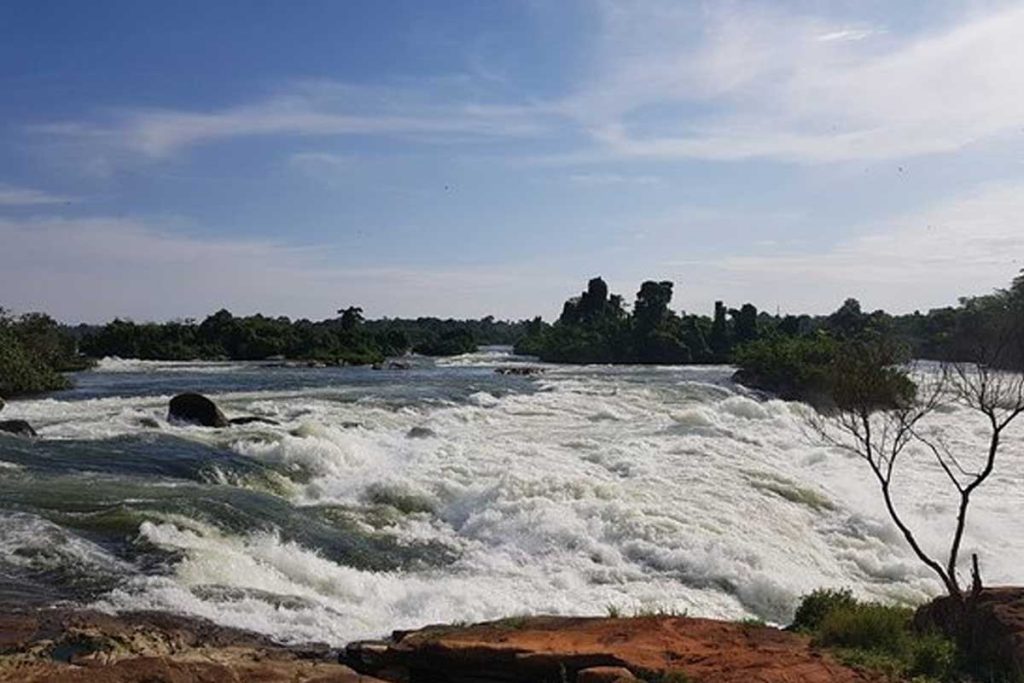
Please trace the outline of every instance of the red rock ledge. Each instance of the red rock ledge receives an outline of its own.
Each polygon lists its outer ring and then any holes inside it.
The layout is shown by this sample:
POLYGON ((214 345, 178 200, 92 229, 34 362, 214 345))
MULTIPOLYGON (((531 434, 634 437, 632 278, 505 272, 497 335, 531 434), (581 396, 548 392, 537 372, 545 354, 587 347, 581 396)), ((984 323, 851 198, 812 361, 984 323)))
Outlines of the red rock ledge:
POLYGON ((639 679, 692 681, 702 683, 876 683, 888 679, 841 665, 828 654, 812 648, 807 637, 764 626, 678 617, 602 618, 532 617, 511 619, 465 627, 436 626, 413 632, 397 632, 390 643, 354 643, 347 648, 343 661, 357 669, 390 681, 405 683, 559 683, 563 682, 598 683, 639 679))

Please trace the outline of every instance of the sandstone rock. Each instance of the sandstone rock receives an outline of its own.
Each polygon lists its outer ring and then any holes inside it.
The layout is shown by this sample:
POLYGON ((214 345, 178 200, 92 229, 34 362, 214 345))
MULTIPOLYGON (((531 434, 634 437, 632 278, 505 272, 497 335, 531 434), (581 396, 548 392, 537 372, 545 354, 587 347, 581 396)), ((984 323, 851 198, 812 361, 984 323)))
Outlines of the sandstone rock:
POLYGON ((923 629, 934 628, 957 640, 960 649, 984 671, 990 671, 998 681, 1000 675, 1007 680, 1024 680, 1024 587, 994 587, 985 589, 976 597, 968 599, 966 606, 961 611, 951 597, 941 597, 920 608, 915 616, 915 626, 923 629))
POLYGON ((184 422, 209 427, 226 427, 229 423, 225 416, 212 400, 200 394, 190 392, 177 395, 170 400, 168 419, 172 421, 184 422))
POLYGON ((33 613, 13 613, 0 615, 0 683, 157 683, 271 682, 282 681, 309 683, 383 683, 377 679, 362 675, 334 661, 334 653, 325 647, 282 647, 259 635, 217 626, 204 620, 154 613, 137 613, 113 616, 86 611, 41 610, 33 613))
POLYGON ((588 680, 579 676, 589 669, 625 669, 646 680, 661 680, 673 675, 704 683, 881 683, 887 679, 842 665, 827 654, 813 649, 809 637, 772 628, 709 620, 660 616, 625 619, 538 617, 501 621, 465 627, 437 626, 413 632, 395 632, 392 645, 383 653, 376 649, 369 659, 377 664, 371 667, 353 659, 345 660, 351 667, 394 680, 458 683, 497 681, 504 683, 528 683, 588 680))
POLYGON ((23 420, 7 420, 5 421, 0 421, 0 432, 4 432, 25 437, 37 437, 38 435, 29 423, 23 420))

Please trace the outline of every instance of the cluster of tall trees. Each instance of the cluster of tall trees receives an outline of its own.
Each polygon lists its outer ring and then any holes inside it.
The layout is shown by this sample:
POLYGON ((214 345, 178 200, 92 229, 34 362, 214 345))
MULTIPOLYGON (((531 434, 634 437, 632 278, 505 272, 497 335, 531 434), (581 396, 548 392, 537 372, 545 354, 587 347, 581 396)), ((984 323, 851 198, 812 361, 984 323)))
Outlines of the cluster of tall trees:
POLYGON ((1007 287, 986 295, 962 298, 959 305, 902 315, 892 315, 880 310, 867 312, 851 297, 830 315, 775 315, 763 312, 748 302, 734 309, 716 301, 712 316, 672 311, 673 282, 645 281, 640 288, 630 311, 621 295, 609 293, 607 284, 599 277, 591 279, 584 293, 565 302, 561 315, 552 325, 537 318, 525 326, 522 338, 516 344, 517 351, 546 361, 574 363, 653 363, 666 364, 735 362, 742 366, 756 364, 761 375, 778 374, 776 385, 800 375, 799 359, 815 357, 829 358, 837 345, 857 340, 885 339, 895 356, 940 360, 974 357, 982 344, 994 357, 989 362, 1003 368, 1024 368, 1024 352, 1017 329, 1024 326, 1024 274, 1007 287))
POLYGON ((623 296, 609 293, 608 286, 601 277, 589 281, 586 292, 565 302, 562 313, 554 324, 546 325, 538 318, 531 322, 524 337, 516 345, 517 352, 536 356, 546 361, 576 363, 642 363, 671 364, 728 362, 736 346, 756 339, 761 335, 758 310, 749 302, 738 309, 728 309, 721 301, 716 303, 713 317, 674 312, 670 307, 673 294, 673 283, 669 281, 645 281, 638 291, 631 311, 627 311, 623 296))
POLYGON ((62 389, 68 387, 68 380, 60 373, 81 369, 88 365, 79 355, 73 337, 55 321, 45 314, 35 312, 15 317, 0 307, 0 396, 10 396, 33 391, 46 391, 62 389))

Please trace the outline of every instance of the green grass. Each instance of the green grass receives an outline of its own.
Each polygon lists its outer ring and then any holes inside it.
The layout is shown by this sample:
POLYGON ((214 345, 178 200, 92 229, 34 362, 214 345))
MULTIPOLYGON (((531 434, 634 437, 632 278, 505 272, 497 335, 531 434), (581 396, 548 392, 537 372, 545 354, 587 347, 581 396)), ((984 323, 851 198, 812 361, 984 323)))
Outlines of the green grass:
POLYGON ((915 631, 912 625, 913 612, 912 608, 857 601, 849 590, 817 590, 803 598, 790 629, 810 634, 815 646, 831 651, 842 663, 881 673, 892 679, 941 682, 958 680, 956 646, 952 641, 936 633, 922 633, 915 631))

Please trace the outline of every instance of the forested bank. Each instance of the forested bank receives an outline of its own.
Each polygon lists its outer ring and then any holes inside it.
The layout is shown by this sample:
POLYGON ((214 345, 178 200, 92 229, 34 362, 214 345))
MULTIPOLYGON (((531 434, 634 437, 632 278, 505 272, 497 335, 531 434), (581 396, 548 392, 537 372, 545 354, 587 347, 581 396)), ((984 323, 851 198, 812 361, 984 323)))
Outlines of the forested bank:
POLYGON ((1024 327, 1024 273, 1007 288, 984 295, 961 298, 959 305, 895 316, 880 310, 865 313, 856 299, 848 299, 830 315, 775 315, 760 311, 750 302, 733 309, 719 300, 711 316, 672 310, 673 282, 645 281, 641 286, 630 311, 621 295, 611 294, 602 278, 593 278, 580 296, 566 300, 560 317, 550 326, 537 317, 527 327, 525 336, 515 345, 518 352, 555 362, 582 363, 721 363, 758 364, 760 370, 774 369, 786 375, 798 370, 791 360, 818 355, 830 357, 837 342, 883 338, 895 355, 942 361, 976 355, 982 346, 999 357, 990 361, 1006 368, 1024 368, 1024 349, 1015 330, 1024 327))
POLYGON ((599 277, 590 281, 585 292, 566 301, 559 319, 550 324, 538 317, 528 321, 462 320, 432 318, 364 320, 360 307, 341 308, 334 317, 319 321, 255 315, 238 317, 223 309, 201 320, 139 323, 118 318, 102 326, 64 326, 41 312, 14 316, 0 309, 0 396, 60 389, 68 383, 61 373, 87 367, 91 359, 113 356, 151 360, 261 360, 279 358, 331 364, 369 364, 409 352, 441 356, 470 352, 482 344, 514 344, 517 352, 557 363, 737 363, 750 384, 797 397, 796 386, 813 385, 842 345, 884 339, 891 361, 910 357, 939 360, 974 357, 984 350, 991 364, 1014 369, 1024 368, 1024 334, 1024 278, 1021 274, 1007 289, 961 299, 959 305, 902 315, 863 311, 857 299, 849 299, 830 315, 772 315, 747 302, 735 309, 717 301, 711 315, 672 310, 673 282, 644 281, 630 306, 599 277))
POLYGON ((64 389, 69 383, 61 373, 86 368, 93 360, 109 356, 168 361, 203 360, 252 360, 285 359, 335 365, 360 365, 378 363, 386 358, 413 352, 436 357, 471 352, 481 344, 512 344, 524 335, 527 322, 499 321, 490 316, 476 321, 432 318, 364 320, 361 308, 349 307, 338 311, 336 317, 316 321, 259 315, 236 316, 223 309, 199 321, 189 320, 139 323, 118 318, 104 325, 63 326, 44 314, 36 313, 14 316, 0 312, 0 395, 8 396, 64 389))

